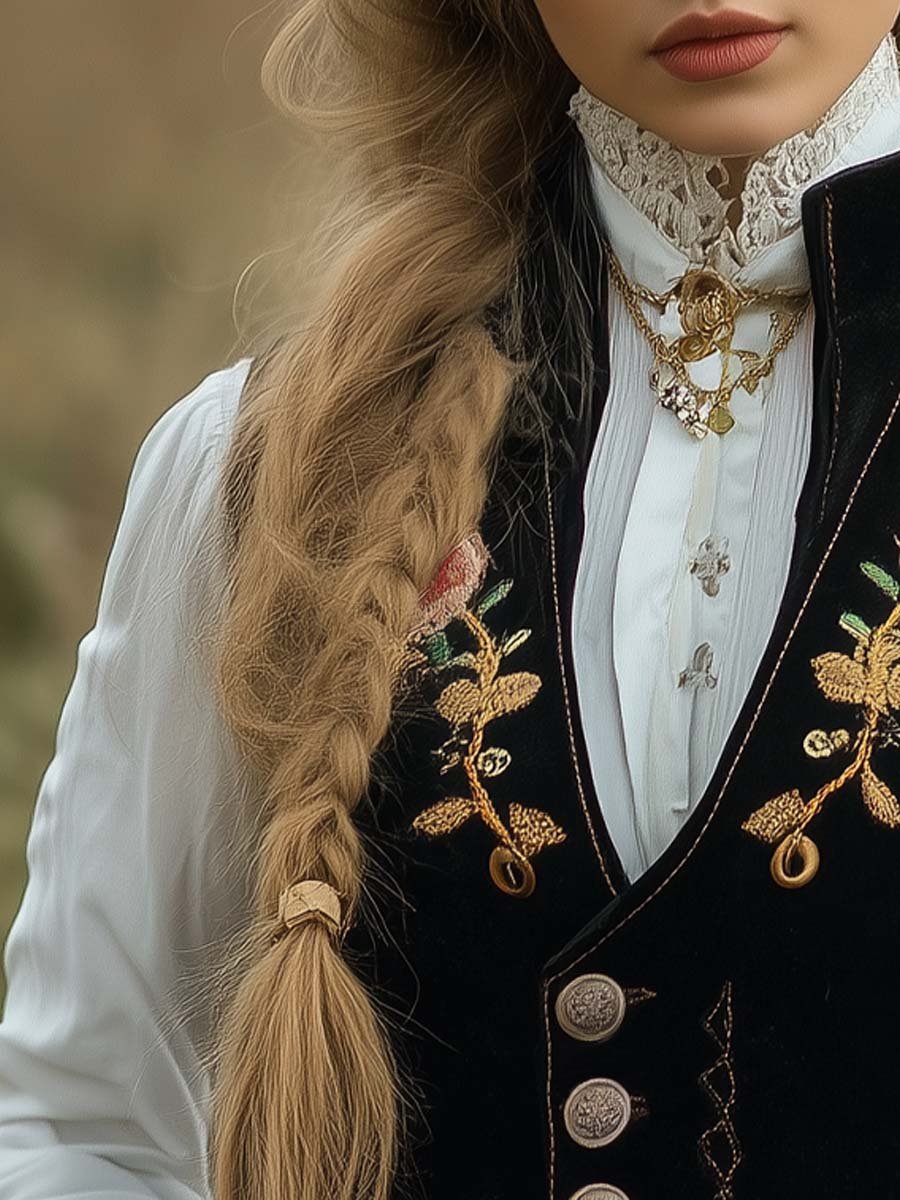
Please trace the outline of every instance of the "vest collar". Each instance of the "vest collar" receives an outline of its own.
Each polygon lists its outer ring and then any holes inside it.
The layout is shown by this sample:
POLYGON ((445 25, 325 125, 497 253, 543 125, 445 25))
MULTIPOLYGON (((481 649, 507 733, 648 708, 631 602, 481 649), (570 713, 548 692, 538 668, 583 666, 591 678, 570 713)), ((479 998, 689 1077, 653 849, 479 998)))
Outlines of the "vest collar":
POLYGON ((815 534, 827 537, 895 409, 900 375, 900 341, 896 333, 900 316, 900 243, 896 215, 900 207, 900 151, 884 157, 852 166, 810 187, 802 198, 802 218, 815 312, 813 447, 810 466, 800 505, 799 521, 807 542, 815 534))

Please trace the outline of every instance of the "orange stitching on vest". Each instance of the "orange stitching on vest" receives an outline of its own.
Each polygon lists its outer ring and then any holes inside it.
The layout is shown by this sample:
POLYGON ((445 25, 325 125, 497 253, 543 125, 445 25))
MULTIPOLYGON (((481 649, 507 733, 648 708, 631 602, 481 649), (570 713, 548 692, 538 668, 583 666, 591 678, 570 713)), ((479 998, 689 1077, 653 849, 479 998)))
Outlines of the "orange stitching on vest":
POLYGON ((617 894, 608 872, 604 857, 598 842, 584 792, 578 760, 563 653, 562 626, 560 612, 554 513, 551 488, 549 457, 545 438, 544 451, 545 493, 548 516, 553 601, 557 636, 557 650, 570 750, 578 795, 594 850, 599 862, 604 879, 613 895, 617 894))
POLYGON ((733 984, 729 979, 725 984, 719 999, 704 1021, 703 1027, 716 1044, 720 1052, 719 1058, 699 1076, 699 1081, 713 1102, 718 1118, 715 1123, 700 1136, 699 1146, 702 1155, 715 1177, 718 1185, 714 1200, 733 1200, 733 1180, 744 1155, 734 1129, 733 1112, 736 1095, 736 1085, 732 1054, 733 1018, 733 984), (717 1153, 716 1141, 723 1136, 727 1144, 728 1155, 723 1163, 717 1153), (724 1088, 717 1086, 716 1076, 724 1074, 724 1088))
POLYGON ((549 1200, 554 1200, 556 1156, 555 1131, 552 1116, 552 1056, 548 990, 546 984, 543 989, 543 1003, 545 1034, 547 1053, 547 1073, 545 1094, 546 1100, 546 1115, 548 1127, 549 1151, 549 1200))
MULTIPOLYGON (((837 372, 833 410, 833 424, 830 454, 823 487, 819 518, 823 518, 836 453, 838 429, 841 412, 841 394, 843 367, 842 347, 839 338, 835 334, 835 349, 837 372)), ((826 236, 830 282, 834 314, 834 324, 836 329, 838 324, 837 303, 836 273, 833 236, 833 209, 834 205, 832 193, 827 188, 825 194, 826 236)))

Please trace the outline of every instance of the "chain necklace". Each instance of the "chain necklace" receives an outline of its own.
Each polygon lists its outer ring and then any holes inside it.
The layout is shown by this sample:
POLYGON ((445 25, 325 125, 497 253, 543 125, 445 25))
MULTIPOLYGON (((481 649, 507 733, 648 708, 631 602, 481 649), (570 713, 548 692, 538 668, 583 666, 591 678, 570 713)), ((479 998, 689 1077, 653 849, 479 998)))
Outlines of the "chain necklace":
POLYGON ((658 294, 629 280, 605 235, 603 239, 612 277, 634 321, 655 354, 655 364, 648 375, 659 405, 673 412, 692 435, 702 439, 711 431, 724 436, 736 423, 729 407, 734 389, 741 387, 752 395, 761 379, 771 374, 777 356, 793 338, 812 298, 810 290, 797 291, 748 289, 737 286, 709 266, 687 271, 666 294, 658 294), (737 315, 744 308, 757 303, 775 304, 778 310, 770 315, 770 333, 776 335, 766 355, 731 347, 737 315), (683 335, 670 340, 652 329, 638 303, 642 299, 664 313, 671 299, 677 298, 683 335), (722 371, 718 388, 703 389, 692 380, 686 364, 704 359, 717 350, 721 353, 722 371), (742 372, 732 380, 729 375, 729 361, 734 356, 740 360, 742 372))

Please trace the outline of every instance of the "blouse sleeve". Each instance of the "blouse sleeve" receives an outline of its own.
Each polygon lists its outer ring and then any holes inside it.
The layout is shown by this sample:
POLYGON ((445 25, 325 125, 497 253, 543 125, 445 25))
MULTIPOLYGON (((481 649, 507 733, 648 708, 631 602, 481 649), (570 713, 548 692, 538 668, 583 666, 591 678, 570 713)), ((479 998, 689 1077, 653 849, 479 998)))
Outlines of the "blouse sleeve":
POLYGON ((3 952, 7 991, 0 1031, 0 1200, 194 1199, 210 1195, 204 1167, 209 1076, 202 1050, 210 1021, 203 988, 213 960, 245 910, 250 890, 233 866, 245 812, 247 773, 213 702, 201 625, 223 594, 214 491, 249 359, 210 375, 158 419, 138 449, 103 579, 95 623, 78 645, 74 676, 61 710, 53 756, 40 783, 26 850, 28 881, 3 952))

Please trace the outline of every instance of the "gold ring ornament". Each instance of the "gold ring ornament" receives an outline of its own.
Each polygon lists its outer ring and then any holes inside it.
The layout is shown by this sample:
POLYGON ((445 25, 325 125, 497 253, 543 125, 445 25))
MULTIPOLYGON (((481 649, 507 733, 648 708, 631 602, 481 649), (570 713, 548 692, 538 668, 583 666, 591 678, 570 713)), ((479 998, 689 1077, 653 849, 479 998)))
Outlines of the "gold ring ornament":
POLYGON ((815 876, 819 868, 820 856, 816 845, 807 835, 795 830, 781 841, 774 851, 771 862, 771 874, 777 885, 787 889, 798 889, 808 884, 815 876), (796 860, 800 863, 799 869, 793 870, 796 860))
POLYGON ((527 858, 516 854, 507 847, 500 845, 492 851, 489 862, 489 870, 492 881, 500 890, 509 895, 525 899, 534 892, 536 884, 535 871, 527 858))

